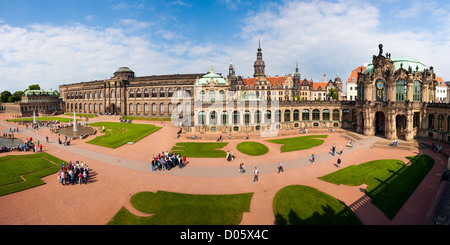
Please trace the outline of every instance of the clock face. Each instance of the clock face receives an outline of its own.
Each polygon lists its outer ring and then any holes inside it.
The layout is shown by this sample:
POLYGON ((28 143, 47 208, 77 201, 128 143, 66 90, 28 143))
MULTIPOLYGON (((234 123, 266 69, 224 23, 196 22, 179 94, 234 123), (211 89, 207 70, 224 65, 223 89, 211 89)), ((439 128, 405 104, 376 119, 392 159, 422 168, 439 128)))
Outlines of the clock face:
POLYGON ((376 85, 378 89, 383 89, 383 84, 380 80, 379 83, 378 81, 376 85))

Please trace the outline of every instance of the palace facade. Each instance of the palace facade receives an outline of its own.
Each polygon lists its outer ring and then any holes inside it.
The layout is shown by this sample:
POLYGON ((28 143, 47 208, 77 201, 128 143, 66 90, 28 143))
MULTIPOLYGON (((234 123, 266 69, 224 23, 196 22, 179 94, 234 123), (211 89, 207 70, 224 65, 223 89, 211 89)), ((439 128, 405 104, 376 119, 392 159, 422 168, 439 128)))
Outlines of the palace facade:
POLYGON ((236 75, 234 65, 230 63, 227 78, 213 71, 213 67, 208 73, 163 75, 137 77, 131 69, 124 67, 118 69, 110 79, 61 85, 60 92, 66 112, 173 118, 175 125, 182 127, 184 132, 204 134, 260 131, 269 135, 278 130, 296 130, 308 128, 340 128, 351 129, 365 135, 381 135, 389 139, 403 138, 409 141, 415 137, 431 137, 447 141, 450 125, 448 104, 434 105, 435 93, 437 82, 433 67, 427 67, 420 62, 409 57, 403 57, 392 59, 389 53, 383 54, 382 45, 379 46, 379 54, 373 56, 372 63, 363 68, 355 69, 352 74, 356 92, 352 97, 352 101, 343 100, 343 85, 340 77, 327 81, 325 74, 322 83, 301 78, 297 64, 293 75, 268 77, 265 73, 265 64, 262 58, 262 50, 259 44, 254 65, 254 73, 252 78, 245 78, 236 75))
POLYGON ((37 116, 47 116, 51 115, 60 114, 64 112, 63 102, 60 98, 59 92, 55 90, 27 90, 22 96, 21 100, 17 102, 9 103, 5 103, 1 104, 0 108, 0 112, 8 113, 16 117, 26 117, 33 116, 33 112, 37 116))

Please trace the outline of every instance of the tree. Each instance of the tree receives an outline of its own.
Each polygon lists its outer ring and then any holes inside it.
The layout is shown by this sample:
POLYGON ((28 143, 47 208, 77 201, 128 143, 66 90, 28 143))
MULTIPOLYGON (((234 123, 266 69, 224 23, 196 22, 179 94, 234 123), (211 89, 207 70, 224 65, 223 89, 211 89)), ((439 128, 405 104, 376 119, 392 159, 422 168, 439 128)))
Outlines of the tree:
POLYGON ((8 102, 8 98, 12 95, 9 91, 3 91, 1 94, 0 99, 1 97, 1 102, 4 103, 8 102))
POLYGON ((327 96, 333 99, 334 100, 336 100, 338 95, 337 92, 338 91, 334 88, 330 88, 328 91, 328 92, 327 96))
POLYGON ((40 86, 37 84, 33 84, 35 85, 30 85, 28 88, 28 90, 40 90, 40 86))

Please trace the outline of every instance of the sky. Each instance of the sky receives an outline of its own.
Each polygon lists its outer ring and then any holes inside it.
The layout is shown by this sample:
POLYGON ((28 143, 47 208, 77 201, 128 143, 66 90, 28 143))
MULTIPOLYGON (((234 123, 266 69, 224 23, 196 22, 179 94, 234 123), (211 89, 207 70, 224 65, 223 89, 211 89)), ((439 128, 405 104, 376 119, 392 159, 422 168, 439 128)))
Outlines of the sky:
POLYGON ((88 81, 109 79, 119 67, 129 67, 139 76, 209 72, 212 65, 214 72, 226 75, 231 61, 238 76, 252 77, 259 39, 268 76, 294 74, 297 61, 301 78, 320 82, 325 74, 328 80, 338 76, 345 82, 354 68, 371 62, 372 56, 378 54, 378 44, 382 43, 385 51, 391 53, 392 57, 409 56, 429 66, 433 66, 436 74, 446 81, 450 81, 450 24, 450 1, 396 0, 310 0, 306 1, 294 0, 254 1, 250 0, 201 0, 197 1, 179 0, 18 0, 12 1, 0 0, 0 91, 7 90, 11 92, 27 89, 30 84, 38 84, 44 89, 58 89, 60 85, 88 81))

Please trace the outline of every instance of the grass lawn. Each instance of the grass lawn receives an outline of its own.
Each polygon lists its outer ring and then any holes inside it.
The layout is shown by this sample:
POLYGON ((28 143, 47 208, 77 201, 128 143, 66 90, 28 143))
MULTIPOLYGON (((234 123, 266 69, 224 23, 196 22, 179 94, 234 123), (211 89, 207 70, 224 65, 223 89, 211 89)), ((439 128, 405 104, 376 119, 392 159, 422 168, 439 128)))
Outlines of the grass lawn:
POLYGON ((238 144, 237 146, 237 150, 245 154, 253 156, 257 156, 266 154, 269 150, 268 147, 263 144, 256 142, 249 141, 247 142, 243 142, 238 144))
POLYGON ((361 225, 362 223, 353 211, 343 203, 337 199, 312 187, 297 185, 293 185, 285 187, 277 192, 273 201, 273 210, 277 224, 282 225, 361 225))
POLYGON ((139 120, 156 121, 171 121, 171 117, 167 118, 168 117, 146 117, 130 116, 123 116, 123 119, 135 120, 139 120))
MULTIPOLYGON (((76 113, 75 116, 78 117, 83 117, 94 118, 95 116, 95 114, 80 114, 76 113)), ((68 116, 72 116, 73 118, 73 113, 65 113, 64 115, 68 116)))
POLYGON ((372 203, 378 207, 389 219, 393 218, 417 187, 429 171, 434 164, 434 160, 429 155, 420 155, 406 158, 412 163, 407 167, 403 161, 390 159, 371 161, 356 166, 354 165, 345 168, 330 174, 318 178, 332 183, 355 186, 367 184, 366 193, 372 200, 372 203))
POLYGON ((304 136, 288 138, 269 140, 265 140, 272 143, 280 144, 284 144, 281 147, 281 152, 287 152, 300 150, 307 149, 320 145, 324 143, 324 140, 320 138, 327 138, 327 135, 312 135, 308 136, 304 136))
MULTIPOLYGON (((73 122, 73 118, 55 117, 36 117, 36 121, 41 121, 46 122, 51 121, 68 122, 73 122)), ((32 122, 33 120, 32 116, 31 118, 10 119, 9 119, 6 121, 13 122, 23 122, 21 121, 28 122, 32 122)), ((78 121, 81 119, 75 119, 78 121)))
POLYGON ((194 195, 157 191, 156 193, 150 192, 141 192, 132 196, 130 200, 133 207, 141 212, 154 214, 148 217, 138 217, 131 213, 125 208, 121 208, 115 216, 109 221, 108 225, 239 225, 242 219, 243 212, 249 212, 250 203, 253 193, 226 195, 194 195))
POLYGON ((121 146, 129 142, 136 142, 155 132, 161 128, 150 124, 121 123, 113 122, 97 122, 88 125, 95 127, 99 127, 98 133, 104 133, 104 135, 99 136, 87 142, 88 143, 102 146, 112 148, 116 148, 121 146), (100 131, 103 126, 105 127, 105 131, 103 132, 100 131))
POLYGON ((25 155, 9 155, 0 158, 0 196, 9 194, 45 184, 40 178, 56 173, 59 170, 61 165, 64 161, 46 153, 40 153, 25 155))
POLYGON ((170 150, 174 153, 178 153, 182 155, 182 156, 198 158, 217 158, 226 157, 226 152, 222 150, 217 150, 222 148, 229 143, 193 143, 183 142, 181 143, 176 143, 176 145, 170 150))

